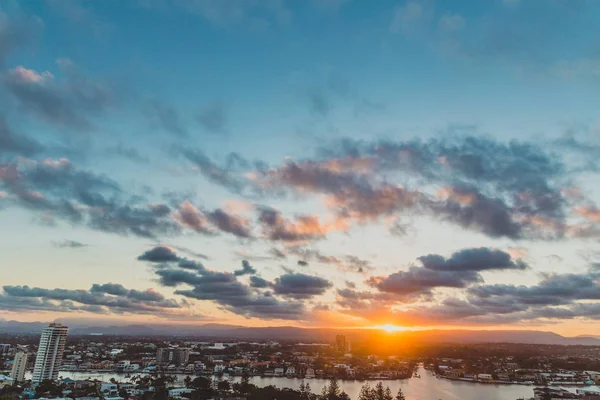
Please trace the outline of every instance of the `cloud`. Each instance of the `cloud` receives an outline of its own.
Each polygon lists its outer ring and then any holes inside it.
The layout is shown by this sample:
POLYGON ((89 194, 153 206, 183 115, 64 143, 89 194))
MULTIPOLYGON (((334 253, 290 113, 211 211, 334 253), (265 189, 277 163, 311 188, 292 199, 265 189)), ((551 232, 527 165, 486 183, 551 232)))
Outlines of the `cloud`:
POLYGON ((242 268, 234 271, 234 275, 236 276, 251 275, 256 273, 257 272, 255 268, 251 266, 249 262, 247 260, 243 260, 242 263, 242 268))
POLYGON ((174 261, 179 261, 180 259, 174 251, 170 247, 166 246, 156 246, 140 255, 137 259, 141 261, 147 261, 155 263, 169 262, 174 261))
POLYGON ((159 247, 151 250, 138 257, 139 260, 155 262, 155 273, 161 286, 176 287, 175 294, 198 300, 212 301, 227 311, 243 316, 270 319, 288 319, 292 320, 305 318, 305 309, 304 304, 296 301, 294 296, 290 296, 293 300, 279 299, 263 289, 271 288, 273 284, 255 275, 251 275, 249 285, 240 282, 238 278, 246 275, 255 274, 256 270, 246 261, 242 263, 242 268, 231 273, 212 270, 195 261, 182 258, 167 252, 159 247), (192 287, 191 289, 185 288, 179 288, 183 285, 192 287))
POLYGON ((567 230, 568 207, 578 201, 567 195, 565 189, 570 186, 564 165, 558 157, 533 144, 514 141, 505 143, 482 137, 449 134, 444 138, 424 142, 416 140, 403 142, 383 141, 359 142, 346 139, 321 149, 316 160, 288 161, 280 167, 263 169, 257 172, 253 183, 267 193, 269 187, 303 196, 311 194, 322 195, 326 203, 340 221, 365 223, 399 215, 415 215, 434 216, 467 229, 477 231, 491 237, 554 239, 563 237, 567 230), (420 186, 419 190, 391 183, 394 178, 420 186))
MULTIPOLYGON (((593 303, 600 298, 600 267, 592 263, 586 273, 543 274, 540 282, 531 286, 507 284, 485 285, 476 271, 491 270, 479 262, 474 266, 454 265, 449 269, 445 265, 440 272, 437 262, 433 269, 415 267, 386 277, 377 277, 367 280, 368 284, 379 291, 359 291, 354 288, 338 289, 336 302, 341 312, 368 320, 373 323, 382 322, 408 325, 436 325, 457 324, 472 325, 476 324, 487 325, 522 323, 548 323, 552 320, 577 319, 600 319, 600 308, 593 303), (452 295, 439 298, 429 296, 421 303, 415 295, 430 294, 429 290, 434 287, 466 288, 458 299, 452 295)), ((491 261, 500 260, 499 256, 486 257, 491 261)), ((460 255, 445 260, 444 265, 451 259, 460 260, 460 255)), ((470 256, 469 260, 480 259, 482 253, 477 256, 470 256)), ((456 252, 464 256, 472 252, 456 252)), ((502 269, 503 262, 495 264, 502 269)), ((509 264, 509 269, 515 268, 509 264)))
POLYGON ((495 270, 524 270, 530 267, 522 261, 515 261, 509 253, 500 250, 481 247, 461 250, 452 254, 450 258, 445 258, 437 254, 433 254, 422 256, 418 258, 426 269, 441 271, 452 271, 456 272, 467 271, 478 271, 476 272, 495 270))
POLYGON ((258 208, 258 223, 262 226, 265 237, 272 241, 295 242, 303 242, 323 238, 328 232, 338 230, 345 230, 346 226, 341 222, 335 221, 331 223, 320 223, 318 216, 308 215, 299 215, 295 217, 293 221, 287 219, 278 211, 272 208, 262 206, 258 208))
POLYGON ((123 235, 133 235, 150 238, 163 234, 179 233, 179 225, 172 220, 170 208, 164 204, 147 204, 142 198, 128 196, 119 184, 105 176, 78 169, 67 159, 51 159, 35 160, 20 158, 15 162, 0 167, 0 183, 10 195, 9 204, 28 209, 44 216, 50 221, 63 220, 72 224, 85 225, 96 230, 123 235))
POLYGON ((64 77, 58 79, 49 71, 39 72, 21 66, 17 67, 3 74, 2 82, 6 89, 17 99, 24 110, 38 116, 47 121, 56 125, 81 131, 88 131, 93 129, 91 118, 101 114, 115 105, 116 98, 113 89, 108 86, 95 81, 83 75, 71 67, 63 68, 64 77))
POLYGON ((253 238, 249 221, 243 217, 232 214, 220 208, 210 211, 202 211, 188 201, 184 201, 179 205, 177 210, 174 215, 174 219, 182 225, 192 229, 199 233, 209 235, 215 234, 219 231, 229 233, 240 238, 253 238))
POLYGON ((62 240, 64 241, 53 242, 53 246, 60 248, 81 248, 88 247, 89 245, 77 241, 69 240, 62 240))
POLYGON ((432 289, 439 288, 465 288, 474 284, 484 282, 480 272, 487 271, 522 270, 529 267, 522 261, 514 261, 509 254, 503 251, 486 248, 472 248, 458 251, 447 258, 437 254, 431 254, 417 258, 422 266, 412 266, 406 271, 399 271, 388 276, 377 276, 371 277, 365 282, 370 286, 382 292, 396 294, 401 296, 413 294, 430 294, 432 289))
POLYGON ((194 230, 199 233, 206 234, 212 233, 211 227, 209 226, 209 222, 204 214, 188 201, 184 201, 184 202, 180 204, 174 216, 175 220, 176 220, 183 225, 194 230))
POLYGON ((216 209, 206 214, 209 221, 222 231, 229 233, 241 238, 251 238, 252 236, 251 228, 248 220, 238 216, 229 213, 221 209, 216 209))
POLYGON ((258 276, 251 276, 250 279, 250 286, 254 288, 267 288, 271 286, 271 283, 264 279, 258 276))
POLYGON ((36 287, 3 285, 4 294, 0 296, 0 307, 4 307, 3 300, 12 300, 16 302, 16 309, 71 311, 84 311, 102 313, 128 313, 132 314, 141 313, 162 313, 167 314, 171 311, 183 307, 173 299, 167 299, 161 294, 151 289, 140 291, 126 288, 119 284, 110 283, 100 285, 95 283, 89 290, 47 289, 36 287))
POLYGON ((306 299, 323 294, 334 285, 331 282, 323 278, 299 273, 289 273, 276 278, 272 286, 273 289, 276 294, 300 300, 301 299, 306 299))

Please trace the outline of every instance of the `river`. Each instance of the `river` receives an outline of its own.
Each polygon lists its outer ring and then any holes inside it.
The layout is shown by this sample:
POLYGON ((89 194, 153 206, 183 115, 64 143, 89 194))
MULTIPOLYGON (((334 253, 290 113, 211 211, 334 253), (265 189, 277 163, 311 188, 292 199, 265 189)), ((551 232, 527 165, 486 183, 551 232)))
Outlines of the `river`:
MULTIPOLYGON (((402 380, 388 380, 382 382, 389 387, 395 395, 400 387, 406 395, 407 400, 514 400, 521 398, 533 398, 533 386, 519 385, 502 385, 486 384, 449 380, 435 377, 427 370, 420 368, 418 373, 422 378, 413 378, 402 380)), ((271 385, 298 389, 303 379, 294 379, 282 377, 251 377, 251 382, 260 387, 271 385)), ((123 374, 83 372, 75 372, 61 371, 60 376, 73 379, 86 379, 90 377, 106 381, 112 378, 123 381, 128 381, 123 374)), ((339 381, 341 387, 353 400, 357 400, 363 381, 339 381)), ((328 381, 321 379, 304 380, 309 383, 313 392, 318 393, 328 381)), ((234 382, 239 381, 241 377, 233 377, 229 379, 234 382)), ((186 375, 178 375, 178 379, 181 383, 186 375)), ((370 381, 371 386, 375 385, 377 381, 370 381)))

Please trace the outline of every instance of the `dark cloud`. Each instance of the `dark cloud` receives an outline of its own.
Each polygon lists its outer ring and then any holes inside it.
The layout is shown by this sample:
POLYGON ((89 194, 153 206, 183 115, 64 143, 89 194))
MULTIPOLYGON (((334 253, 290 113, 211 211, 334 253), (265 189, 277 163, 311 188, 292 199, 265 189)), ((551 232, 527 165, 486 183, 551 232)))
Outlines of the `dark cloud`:
POLYGON ((306 299, 323 294, 334 285, 331 282, 323 278, 299 273, 289 273, 276 278, 272 286, 273 289, 276 294, 296 299, 306 299))
POLYGON ((222 133, 226 130, 227 124, 227 108, 222 102, 215 102, 205 106, 198 111, 196 115, 197 121, 207 130, 214 133, 222 133))
POLYGON ((264 234, 268 239, 273 241, 294 242, 300 242, 313 240, 323 238, 328 231, 335 230, 340 230, 345 227, 334 224, 324 224, 320 222, 317 216, 309 215, 297 215, 293 221, 285 218, 279 211, 269 207, 261 206, 258 209, 258 221, 262 228, 264 234))
POLYGON ((105 176, 77 169, 68 159, 46 159, 39 161, 27 159, 18 159, 17 161, 0 167, 0 185, 11 195, 9 204, 20 206, 38 213, 50 221, 63 220, 73 224, 82 224, 96 230, 123 235, 134 235, 148 238, 179 233, 181 227, 172 218, 170 208, 165 204, 150 204, 142 197, 129 195, 113 180, 105 176))
POLYGON ((70 240, 62 240, 64 241, 53 242, 53 246, 60 248, 82 248, 87 247, 90 245, 76 241, 70 240))
POLYGON ((300 266, 308 266, 308 262, 303 260, 298 260, 297 263, 300 266))
POLYGON ((600 271, 591 270, 586 274, 553 274, 545 276, 543 280, 536 285, 532 286, 502 285, 501 284, 480 286, 469 289, 468 293, 480 302, 491 300, 495 300, 501 302, 511 303, 516 302, 529 305, 561 305, 570 304, 577 300, 600 300, 600 271))
POLYGON ((61 127, 71 128, 77 130, 90 131, 93 126, 91 118, 101 114, 115 105, 116 97, 113 89, 108 86, 95 81, 83 75, 74 69, 69 61, 63 59, 63 77, 58 79, 49 72, 39 72, 19 66, 5 73, 3 77, 3 85, 19 102, 23 109, 61 127))
POLYGON ((16 309, 28 309, 64 311, 83 311, 107 313, 169 313, 169 310, 180 309, 181 305, 172 299, 167 299, 161 294, 151 289, 140 291, 126 288, 119 284, 108 283, 100 285, 95 283, 90 290, 52 289, 24 286, 13 286, 7 285, 3 286, 4 295, 0 295, 0 304, 3 299, 12 299, 16 304, 16 309))
POLYGON ((266 288, 271 286, 271 283, 264 279, 260 277, 256 276, 251 276, 250 279, 250 286, 254 288, 266 288))
POLYGON ((430 294, 432 289, 439 288, 465 288, 474 284, 484 282, 480 272, 485 271, 523 270, 529 267, 523 262, 512 260, 511 255, 503 251, 486 248, 474 248, 462 250, 454 253, 447 259, 440 255, 432 254, 417 258, 423 266, 419 267, 414 266, 405 271, 399 271, 384 277, 370 277, 366 283, 382 292, 400 295, 421 294, 430 294))
POLYGON ((250 264, 247 260, 243 260, 242 263, 242 268, 234 271, 234 275, 236 276, 251 275, 255 274, 257 272, 255 268, 250 265, 250 264))
POLYGON ((423 265, 427 269, 442 271, 452 271, 456 272, 465 271, 472 271, 507 270, 513 269, 518 270, 523 270, 528 268, 527 264, 519 260, 514 261, 509 253, 496 249, 482 247, 476 248, 465 249, 454 253, 447 259, 440 255, 434 254, 419 257, 418 259, 423 265))
POLYGON ((532 143, 514 141, 503 143, 481 136, 472 136, 473 128, 458 128, 441 139, 400 142, 388 141, 359 142, 346 139, 320 150, 318 159, 298 162, 287 161, 282 167, 266 169, 257 172, 256 183, 264 192, 271 187, 301 195, 310 193, 324 195, 328 204, 339 220, 365 222, 374 221, 382 217, 401 215, 426 215, 438 217, 448 222, 494 237, 552 239, 563 237, 567 231, 566 215, 574 199, 566 196, 565 189, 569 184, 565 168, 559 157, 532 143), (395 185, 389 182, 394 178, 426 188, 419 190, 410 189, 408 185, 395 185))
POLYGON ((523 228, 521 224, 513 220, 512 210, 501 200, 486 197, 473 188, 457 187, 445 189, 445 191, 448 195, 446 199, 441 201, 434 201, 429 203, 431 209, 433 213, 447 221, 451 222, 468 229, 479 231, 491 237, 506 237, 517 239, 521 237, 523 228))
POLYGON ((159 263, 175 261, 179 261, 180 259, 174 251, 170 247, 166 246, 156 246, 140 255, 137 259, 143 261, 149 261, 155 263, 159 263))
MULTIPOLYGON (((177 288, 183 285, 191 286, 191 289, 176 289, 176 294, 195 299, 214 302, 226 310, 243 316, 272 319, 299 319, 304 318, 305 309, 303 304, 294 300, 282 300, 275 297, 268 292, 262 292, 258 289, 271 288, 273 284, 255 275, 250 276, 250 286, 241 282, 237 279, 242 276, 256 273, 255 269, 247 262, 242 262, 242 268, 231 273, 211 270, 194 261, 177 257, 163 257, 160 253, 158 258, 165 262, 156 264, 155 273, 160 284, 164 286, 177 288)), ((155 260, 156 257, 144 257, 141 259, 155 260)), ((294 296, 288 296, 294 299, 294 296)))
POLYGON ((213 235, 219 232, 224 232, 229 233, 240 238, 248 239, 253 237, 251 230, 250 222, 246 219, 240 216, 232 214, 221 209, 217 209, 210 211, 201 210, 187 200, 179 204, 177 212, 174 214, 174 218, 182 224, 194 230, 199 233, 207 235, 213 235))
POLYGON ((238 216, 233 215, 221 209, 216 209, 213 211, 206 213, 208 220, 222 231, 230 233, 241 238, 251 238, 252 236, 251 230, 248 221, 238 216))
POLYGON ((206 270, 196 274, 180 274, 186 271, 164 270, 158 270, 157 274, 161 277, 161 283, 171 286, 176 286, 182 283, 192 285, 194 289, 179 289, 174 293, 199 300, 205 300, 215 302, 230 312, 250 317, 273 319, 297 319, 302 317, 304 313, 304 307, 302 303, 280 300, 265 293, 255 293, 247 286, 238 281, 236 275, 206 270))
MULTIPOLYGON (((540 282, 531 286, 507 284, 483 285, 476 271, 490 270, 477 263, 472 266, 457 265, 439 267, 440 261, 434 260, 434 269, 412 267, 409 271, 383 278, 374 278, 366 282, 380 290, 376 292, 358 291, 353 288, 338 289, 336 303, 342 312, 376 321, 395 321, 404 325, 455 324, 471 325, 476 324, 492 325, 499 324, 542 322, 547 323, 551 320, 560 320, 577 318, 600 319, 600 308, 595 304, 600 298, 600 268, 592 264, 586 273, 545 274, 540 282), (429 295, 427 303, 415 302, 414 294, 426 294, 429 287, 447 287, 466 288, 464 298, 447 297, 437 300, 429 295), (402 312, 393 306, 403 304, 402 312), (421 292, 415 292, 416 288, 421 288, 421 292)), ((497 267, 502 268, 503 261, 497 267)), ((449 259, 441 264, 447 264, 449 259)))
POLYGON ((477 272, 471 271, 441 271, 418 267, 412 267, 405 271, 400 271, 385 277, 371 277, 366 281, 369 285, 383 292, 401 295, 416 294, 429 294, 432 289, 444 287, 455 288, 464 288, 471 284, 483 282, 482 278, 477 272))

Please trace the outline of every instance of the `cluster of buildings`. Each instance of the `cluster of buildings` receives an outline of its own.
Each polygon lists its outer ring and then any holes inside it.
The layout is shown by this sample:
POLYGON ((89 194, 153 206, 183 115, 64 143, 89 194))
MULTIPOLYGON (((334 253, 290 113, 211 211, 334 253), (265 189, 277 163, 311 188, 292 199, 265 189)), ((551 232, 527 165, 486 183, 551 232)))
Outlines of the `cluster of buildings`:
POLYGON ((462 359, 440 359, 427 367, 434 370, 439 377, 456 380, 500 384, 534 384, 548 386, 562 385, 567 386, 586 386, 600 384, 600 372, 594 371, 573 371, 560 369, 556 370, 524 368, 511 357, 491 358, 486 361, 484 366, 472 364, 462 359))
MULTIPOLYGON (((63 357, 68 331, 67 327, 62 325, 53 323, 46 328, 42 332, 37 350, 33 371, 32 380, 33 384, 38 384, 45 380, 56 380, 58 376, 59 370, 63 357)), ((16 350, 12 363, 10 376, 0 375, 0 386, 16 383, 23 382, 27 371, 29 357, 26 351, 16 350)), ((1 354, 8 354, 11 350, 11 346, 3 343, 0 347, 1 354)))
MULTIPOLYGON (((536 368, 531 368, 511 356, 468 359, 450 358, 420 359, 416 358, 401 359, 395 356, 359 355, 352 352, 350 341, 343 335, 336 335, 334 343, 281 343, 273 341, 261 342, 214 342, 187 340, 135 339, 131 338, 109 339, 94 337, 80 338, 66 345, 68 327, 58 324, 50 324, 42 333, 36 350, 33 343, 26 345, 0 344, 0 360, 5 358, 4 372, 0 374, 0 387, 22 382, 23 396, 33 398, 37 386, 48 380, 57 381, 58 376, 67 372, 87 372, 100 378, 80 380, 67 378, 59 380, 64 395, 81 400, 98 400, 93 396, 76 397, 73 393, 97 393, 106 400, 122 400, 126 398, 140 398, 155 389, 146 381, 142 382, 138 377, 147 376, 185 376, 216 376, 220 379, 235 376, 283 377, 309 379, 403 379, 413 376, 416 364, 421 361, 440 378, 483 383, 506 384, 526 384, 544 386, 535 388, 535 399, 600 399, 600 390, 583 388, 600 384, 600 372, 559 368, 542 358, 536 368), (105 382, 101 377, 102 373, 120 373, 127 382, 105 382), (560 386, 578 386, 577 393, 565 390, 560 386)), ((192 390, 186 387, 169 388, 169 397, 180 398, 192 390)), ((597 355, 584 353, 582 359, 597 359, 597 355)), ((567 362, 558 356, 553 361, 567 362)))

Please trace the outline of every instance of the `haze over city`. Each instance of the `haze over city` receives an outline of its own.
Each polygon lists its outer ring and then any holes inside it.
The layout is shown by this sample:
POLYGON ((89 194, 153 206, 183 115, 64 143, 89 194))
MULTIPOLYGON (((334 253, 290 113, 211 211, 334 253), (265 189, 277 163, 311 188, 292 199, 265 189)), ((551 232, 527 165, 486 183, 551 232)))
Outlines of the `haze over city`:
POLYGON ((551 331, 566 336, 597 336, 600 331, 600 193, 599 188, 600 122, 598 118, 600 63, 600 3, 589 1, 396 1, 324 0, 320 1, 238 0, 8 1, 0 5, 0 261, 1 268, 0 323, 62 321, 72 326, 144 325, 185 327, 215 323, 250 327, 287 326, 307 328, 406 330, 463 329, 551 331))

